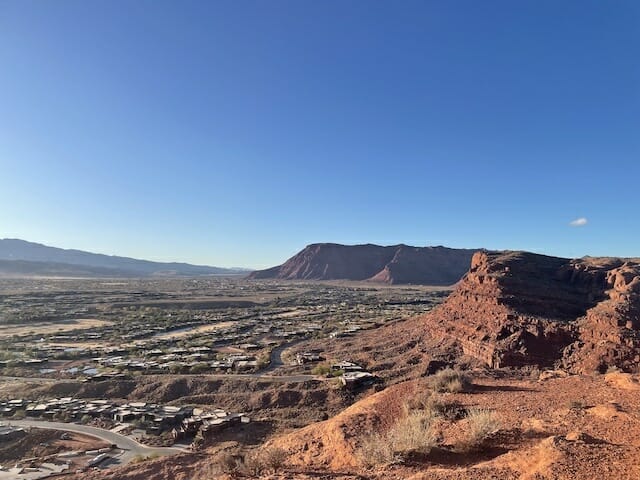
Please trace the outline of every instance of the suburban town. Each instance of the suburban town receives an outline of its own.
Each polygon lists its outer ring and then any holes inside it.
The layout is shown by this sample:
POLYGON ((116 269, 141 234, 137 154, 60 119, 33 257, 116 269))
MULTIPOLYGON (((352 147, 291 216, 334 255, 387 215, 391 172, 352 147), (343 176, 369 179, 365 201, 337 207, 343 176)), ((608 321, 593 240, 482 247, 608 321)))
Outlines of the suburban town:
POLYGON ((140 383, 136 379, 175 381, 181 377, 205 381, 264 382, 274 385, 314 384, 320 389, 340 389, 357 396, 383 380, 346 356, 327 355, 320 349, 304 350, 305 341, 343 341, 361 332, 425 312, 441 302, 448 290, 410 286, 382 288, 366 284, 322 284, 245 280, 240 277, 207 277, 180 279, 57 280, 1 279, 3 295, 0 310, 0 378, 6 382, 4 392, 24 392, 23 396, 0 399, 1 445, 22 445, 49 432, 58 432, 43 452, 25 447, 23 456, 0 453, 0 478, 37 479, 53 474, 91 469, 105 469, 158 456, 197 450, 233 435, 250 435, 267 423, 278 421, 279 413, 252 407, 249 412, 233 408, 245 406, 223 400, 219 403, 174 400, 166 403, 98 395, 114 386, 140 383), (90 440, 83 451, 64 446, 68 435, 90 440), (81 396, 45 396, 58 385, 64 385, 67 392, 79 391, 81 396))

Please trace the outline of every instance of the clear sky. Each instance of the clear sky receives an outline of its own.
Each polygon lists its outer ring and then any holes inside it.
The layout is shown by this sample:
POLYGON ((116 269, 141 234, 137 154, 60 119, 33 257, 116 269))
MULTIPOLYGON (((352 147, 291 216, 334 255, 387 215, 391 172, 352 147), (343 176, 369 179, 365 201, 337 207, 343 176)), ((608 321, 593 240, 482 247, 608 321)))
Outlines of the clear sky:
POLYGON ((180 260, 210 265, 260 267, 278 264, 310 242, 434 245, 528 250, 566 256, 599 255, 640 256, 640 3, 635 0, 404 1, 157 1, 57 1, 1 0, 0 5, 0 237, 16 237, 58 246, 159 260, 180 260))

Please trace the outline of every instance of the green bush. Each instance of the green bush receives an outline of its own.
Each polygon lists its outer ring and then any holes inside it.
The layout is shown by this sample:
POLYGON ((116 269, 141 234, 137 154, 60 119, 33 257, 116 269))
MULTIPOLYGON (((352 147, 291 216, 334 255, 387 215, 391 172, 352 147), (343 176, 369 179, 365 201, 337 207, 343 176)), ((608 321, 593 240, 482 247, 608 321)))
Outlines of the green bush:
POLYGON ((330 369, 329 365, 325 364, 317 364, 310 372, 314 375, 325 375, 329 373, 330 369))
POLYGON ((210 368, 208 364, 203 362, 195 364, 191 367, 190 368, 190 373, 195 374, 201 374, 206 372, 210 370, 210 368))
POLYGON ((20 409, 15 411, 12 417, 14 419, 24 419, 26 415, 25 411, 20 409))

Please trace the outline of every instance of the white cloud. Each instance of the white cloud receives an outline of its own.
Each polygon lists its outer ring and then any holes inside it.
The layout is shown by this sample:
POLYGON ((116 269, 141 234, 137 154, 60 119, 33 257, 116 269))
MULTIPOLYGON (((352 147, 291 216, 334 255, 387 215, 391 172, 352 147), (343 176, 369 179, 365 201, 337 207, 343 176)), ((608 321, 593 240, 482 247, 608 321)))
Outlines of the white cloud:
POLYGON ((587 225, 588 221, 587 218, 581 217, 570 222, 569 225, 573 227, 581 227, 587 225))

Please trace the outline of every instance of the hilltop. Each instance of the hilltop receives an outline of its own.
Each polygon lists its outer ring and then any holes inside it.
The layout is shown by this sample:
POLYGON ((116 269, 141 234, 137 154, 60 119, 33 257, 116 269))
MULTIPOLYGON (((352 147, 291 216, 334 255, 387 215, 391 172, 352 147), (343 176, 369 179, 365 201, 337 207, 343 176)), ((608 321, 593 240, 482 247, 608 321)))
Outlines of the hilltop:
POLYGON ((242 274, 242 270, 196 265, 174 262, 166 263, 93 253, 79 250, 58 248, 18 239, 0 239, 0 275, 30 276, 34 275, 53 276, 133 276, 170 275, 182 275, 189 276, 223 274, 242 274))
POLYGON ((404 245, 380 246, 371 244, 359 245, 345 245, 329 243, 318 243, 309 245, 282 265, 263 270, 252 272, 248 278, 255 279, 317 280, 343 280, 368 281, 386 284, 402 284, 451 285, 457 282, 468 269, 472 256, 476 250, 466 249, 453 249, 440 246, 432 247, 416 247, 404 245))

